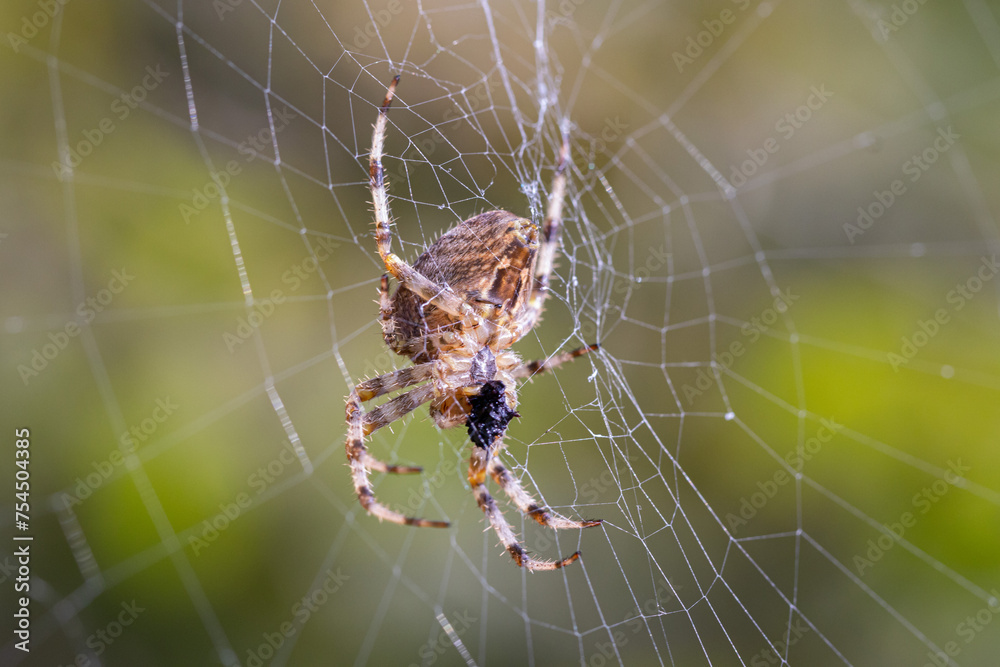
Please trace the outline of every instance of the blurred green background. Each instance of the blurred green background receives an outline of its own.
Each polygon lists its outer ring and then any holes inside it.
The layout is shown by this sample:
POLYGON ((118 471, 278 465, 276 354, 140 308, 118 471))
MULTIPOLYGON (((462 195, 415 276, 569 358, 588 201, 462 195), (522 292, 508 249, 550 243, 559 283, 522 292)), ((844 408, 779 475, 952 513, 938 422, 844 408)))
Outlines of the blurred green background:
POLYGON ((985 2, 593 2, 468 4, 385 2, 15 2, 0 7, 0 262, 4 431, 2 601, 9 627, 14 606, 14 428, 31 429, 32 649, 26 656, 6 634, 0 663, 25 665, 350 664, 394 665, 935 664, 929 656, 948 649, 954 665, 995 664, 1000 580, 1000 336, 994 258, 1000 250, 1000 32, 997 5, 985 2), (465 432, 437 432, 423 411, 372 438, 376 457, 425 467, 421 476, 374 480, 383 502, 453 522, 447 532, 380 524, 359 509, 344 463, 343 400, 356 380, 407 365, 386 353, 376 321, 380 263, 372 238, 366 163, 372 122, 390 76, 403 72, 387 143, 397 250, 411 262, 441 231, 478 212, 498 207, 539 219, 564 123, 571 124, 573 158, 563 251, 544 323, 516 347, 529 360, 600 340, 603 350, 523 386, 506 460, 531 491, 568 516, 606 519, 603 527, 554 535, 500 503, 528 548, 550 559, 582 549, 583 560, 560 573, 523 573, 503 554, 467 489, 465 432), (899 541, 878 527, 907 524, 899 541))

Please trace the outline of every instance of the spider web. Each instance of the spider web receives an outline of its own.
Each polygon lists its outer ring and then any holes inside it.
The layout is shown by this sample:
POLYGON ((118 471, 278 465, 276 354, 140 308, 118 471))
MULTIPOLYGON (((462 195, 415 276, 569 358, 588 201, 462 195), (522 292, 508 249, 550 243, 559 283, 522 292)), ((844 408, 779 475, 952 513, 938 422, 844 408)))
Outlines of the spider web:
MULTIPOLYGON (((17 101, 3 106, 3 282, 25 286, 4 302, 5 424, 32 427, 32 653, 3 646, 3 664, 271 664, 538 665, 985 664, 998 650, 998 449, 996 225, 1000 36, 995 9, 985 3, 717 2, 694 9, 654 2, 471 3, 145 2, 132 4, 16 3, 3 11, 15 39, 1 75, 17 101), (375 477, 376 492, 387 505, 453 524, 447 531, 381 525, 359 508, 343 465, 343 398, 357 380, 407 365, 384 351, 373 302, 383 267, 374 246, 365 162, 378 103, 394 74, 403 74, 386 138, 395 250, 411 261, 444 230, 479 211, 500 208, 540 220, 563 128, 571 129, 572 155, 562 249, 544 322, 515 348, 527 360, 601 341, 601 350, 524 385, 504 461, 539 500, 566 516, 605 519, 602 527, 558 535, 530 523, 498 497, 527 548, 548 559, 583 550, 581 561, 558 573, 523 573, 500 550, 464 482, 468 445, 463 431, 436 432, 424 412, 375 435, 370 448, 382 460, 425 466, 422 476, 375 477), (105 293, 109 299, 89 321, 82 304, 105 293)), ((6 587, 13 579, 11 550, 2 553, 6 587)))

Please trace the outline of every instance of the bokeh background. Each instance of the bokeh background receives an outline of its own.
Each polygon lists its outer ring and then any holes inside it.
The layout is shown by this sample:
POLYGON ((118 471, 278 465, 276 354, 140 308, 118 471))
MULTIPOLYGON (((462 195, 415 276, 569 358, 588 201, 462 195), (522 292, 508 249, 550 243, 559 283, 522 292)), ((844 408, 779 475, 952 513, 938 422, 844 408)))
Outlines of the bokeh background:
POLYGON ((7 631, 0 662, 13 665, 411 665, 992 664, 1000 648, 1000 503, 998 278, 1000 191, 1000 11, 992 2, 638 2, 482 3, 15 0, 0 7, 0 263, 3 394, 2 601, 6 628, 14 608, 14 428, 31 430, 32 638, 30 655, 16 650, 7 631), (355 380, 406 365, 383 350, 373 302, 382 268, 374 248, 365 162, 377 106, 395 73, 403 73, 387 144, 398 251, 410 260, 452 224, 491 207, 540 218, 563 125, 571 128, 573 158, 563 251, 544 323, 516 348, 528 360, 600 340, 603 350, 523 386, 506 460, 529 489, 563 514, 606 519, 603 527, 554 536, 501 503, 528 547, 549 559, 582 549, 582 561, 559 573, 522 573, 502 552, 468 491, 465 433, 436 431, 424 412, 375 436, 370 447, 382 459, 424 466, 424 475, 374 481, 384 502, 453 523, 446 532, 381 525, 358 508, 344 463, 343 400, 355 380))

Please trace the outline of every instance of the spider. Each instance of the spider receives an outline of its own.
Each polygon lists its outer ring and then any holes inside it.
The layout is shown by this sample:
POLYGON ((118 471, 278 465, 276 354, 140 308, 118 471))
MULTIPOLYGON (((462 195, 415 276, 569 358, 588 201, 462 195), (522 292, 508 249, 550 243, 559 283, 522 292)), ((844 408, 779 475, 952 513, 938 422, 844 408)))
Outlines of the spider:
POLYGON ((446 429, 465 424, 474 445, 467 476, 477 503, 517 565, 532 570, 555 570, 579 559, 580 551, 556 561, 535 559, 522 547, 484 483, 488 472, 519 510, 542 525, 558 530, 599 526, 602 520, 572 520, 540 507, 498 458, 509 421, 518 416, 516 381, 542 373, 599 348, 597 343, 543 360, 525 363, 509 348, 539 323, 559 242, 569 149, 569 134, 565 131, 541 235, 534 223, 506 211, 488 211, 461 222, 434 242, 411 266, 391 251, 391 221, 386 180, 382 160, 389 110, 399 78, 391 81, 374 126, 369 166, 377 248, 387 270, 380 281, 380 321, 385 343, 397 354, 411 358, 414 365, 358 383, 346 401, 347 434, 346 451, 354 486, 361 505, 380 520, 420 527, 448 527, 450 523, 406 516, 376 501, 369 479, 370 470, 388 473, 419 473, 423 468, 385 464, 368 454, 364 438, 428 402, 430 415, 439 428, 446 429), (365 401, 426 382, 367 412, 361 409, 365 401), (390 296, 389 274, 399 283, 390 296))

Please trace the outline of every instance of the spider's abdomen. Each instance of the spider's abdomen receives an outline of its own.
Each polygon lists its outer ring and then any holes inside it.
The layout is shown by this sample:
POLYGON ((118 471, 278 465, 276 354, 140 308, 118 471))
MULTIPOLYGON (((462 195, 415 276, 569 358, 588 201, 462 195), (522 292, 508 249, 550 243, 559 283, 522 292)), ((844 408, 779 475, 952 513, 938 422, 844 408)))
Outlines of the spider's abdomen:
MULTIPOLYGON (((499 318, 502 314, 515 314, 522 309, 531 290, 534 266, 538 248, 538 229, 530 221, 505 211, 491 211, 474 216, 451 229, 430 246, 414 263, 413 268, 431 280, 449 287, 464 300, 474 306, 490 306, 492 314, 487 319, 499 318)), ((436 358, 441 350, 440 336, 445 333, 457 331, 459 324, 454 318, 428 303, 401 285, 391 297, 391 320, 384 329, 386 343, 395 351, 411 358, 417 363, 436 358)))
POLYGON ((469 398, 471 408, 468 418, 467 427, 470 438, 475 445, 484 449, 490 449, 496 439, 503 437, 509 422, 519 414, 508 406, 506 396, 506 390, 502 382, 498 381, 485 383, 479 393, 469 398))

